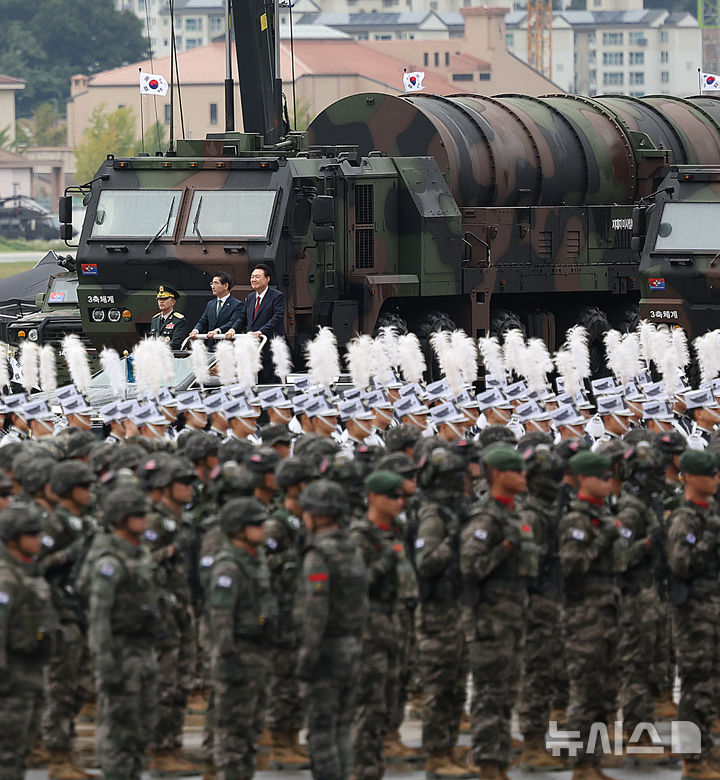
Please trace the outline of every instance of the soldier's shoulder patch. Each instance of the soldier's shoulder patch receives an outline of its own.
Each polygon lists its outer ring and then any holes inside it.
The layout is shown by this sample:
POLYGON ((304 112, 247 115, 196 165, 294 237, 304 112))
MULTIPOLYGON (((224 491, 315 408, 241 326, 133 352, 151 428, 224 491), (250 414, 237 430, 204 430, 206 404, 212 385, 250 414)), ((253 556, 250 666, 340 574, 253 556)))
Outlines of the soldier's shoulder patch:
POLYGON ((475 539, 482 541, 486 540, 488 536, 487 530, 480 528, 475 530, 473 535, 475 539))
POLYGON ((78 517, 73 515, 68 518, 68 523, 70 527, 73 531, 78 532, 83 529, 83 524, 81 519, 78 517))
POLYGON ((207 568, 211 567, 214 562, 214 557, 210 555, 207 555, 202 557, 200 562, 202 567, 207 568))
POLYGON ((315 592, 322 592, 328 585, 329 576, 327 572, 311 572, 308 576, 308 581, 315 592))
POLYGON ((573 528, 571 530, 571 535, 572 539, 580 541, 584 540, 586 537, 586 533, 583 529, 573 528))
POLYGON ((633 533, 631 529, 624 526, 620 528, 620 532, 623 537, 627 539, 629 539, 632 537, 633 533))
POLYGON ((145 539, 152 543, 156 542, 158 538, 157 532, 152 529, 147 529, 144 535, 145 539))
POLYGON ((689 544, 694 545, 696 544, 696 536, 692 533, 688 533, 685 537, 685 539, 689 544))
POLYGON ((0 591, 0 605, 4 606, 10 603, 10 596, 7 592, 3 591, 0 591))
POLYGON ((184 317, 184 315, 178 312, 174 312, 173 315, 175 317, 179 319, 183 319, 184 317))
POLYGON ((229 589, 232 585, 232 578, 226 575, 220 575, 217 580, 217 586, 222 588, 229 589))
POLYGON ((167 532, 172 533, 177 529, 177 525, 176 521, 170 518, 165 518, 163 521, 163 525, 167 532))
POLYGON ((153 315, 152 319, 153 319, 157 318, 161 316, 161 314, 159 311, 157 314, 153 315))
POLYGON ((419 549, 418 550, 422 549, 425 545, 425 539, 421 537, 416 539, 415 544, 415 549, 419 549))
POLYGON ((47 549, 51 549, 55 545, 55 541, 53 537, 47 534, 46 534, 41 537, 41 542, 43 547, 47 549))
POLYGON ((115 572, 116 568, 113 564, 109 562, 105 562, 100 566, 99 570, 99 574, 107 578, 111 578, 115 572))
POLYGON ((276 539, 272 537, 269 537, 266 541, 266 546, 271 550, 276 550, 278 546, 278 543, 276 539))

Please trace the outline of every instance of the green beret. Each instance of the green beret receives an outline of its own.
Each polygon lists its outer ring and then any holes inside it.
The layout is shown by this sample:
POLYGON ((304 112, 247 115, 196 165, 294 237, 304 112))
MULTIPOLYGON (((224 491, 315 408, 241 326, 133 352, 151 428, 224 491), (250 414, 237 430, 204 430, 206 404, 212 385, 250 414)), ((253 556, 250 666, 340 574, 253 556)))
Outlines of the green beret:
POLYGON ((364 482, 367 494, 374 493, 384 495, 389 495, 401 491, 404 479, 401 475, 385 470, 380 470, 370 473, 364 482))
POLYGON ((713 476, 718 470, 718 461, 716 455, 712 452, 708 450, 697 450, 687 449, 680 457, 679 461, 682 472, 693 475, 704 476, 713 476))
POLYGON ((497 445, 487 449, 483 456, 482 460, 485 465, 500 471, 524 471, 525 465, 522 456, 513 448, 503 445, 497 445))
POLYGON ((573 474, 583 476, 602 476, 608 472, 611 468, 612 463, 611 459, 599 453, 591 451, 582 451, 573 456, 569 460, 569 464, 573 474))

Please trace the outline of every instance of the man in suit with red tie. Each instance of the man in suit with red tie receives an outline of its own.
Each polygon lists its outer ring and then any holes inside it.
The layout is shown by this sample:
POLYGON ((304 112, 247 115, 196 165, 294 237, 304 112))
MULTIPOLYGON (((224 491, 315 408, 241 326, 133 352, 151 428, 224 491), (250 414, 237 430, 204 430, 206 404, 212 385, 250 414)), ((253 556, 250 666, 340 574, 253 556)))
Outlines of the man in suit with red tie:
POLYGON ((286 296, 279 290, 270 288, 271 270, 266 264, 259 264, 253 269, 250 279, 250 283, 253 290, 240 306, 227 334, 228 339, 238 332, 251 332, 259 338, 264 334, 268 340, 263 350, 263 366, 259 376, 259 383, 269 383, 276 381, 271 361, 270 342, 275 335, 285 336, 285 314, 286 296))
POLYGON ((215 298, 208 303, 202 316, 189 335, 191 339, 202 333, 207 333, 209 339, 220 337, 228 332, 242 305, 240 301, 230 295, 231 277, 225 272, 221 272, 212 277, 211 289, 215 298))

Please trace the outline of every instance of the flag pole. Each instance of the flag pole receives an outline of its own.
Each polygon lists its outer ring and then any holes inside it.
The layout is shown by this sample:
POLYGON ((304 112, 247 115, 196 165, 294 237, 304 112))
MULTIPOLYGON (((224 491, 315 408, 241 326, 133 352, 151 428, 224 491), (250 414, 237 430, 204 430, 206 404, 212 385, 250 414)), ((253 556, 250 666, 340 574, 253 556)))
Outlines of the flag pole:
POLYGON ((699 94, 702 95, 702 85, 701 68, 698 68, 698 76, 699 94))
MULTIPOLYGON (((145 153, 144 134, 144 126, 143 103, 143 94, 141 88, 140 93, 140 110, 141 132, 141 146, 143 154, 145 153)), ((142 75, 142 69, 140 66, 139 71, 142 75)))

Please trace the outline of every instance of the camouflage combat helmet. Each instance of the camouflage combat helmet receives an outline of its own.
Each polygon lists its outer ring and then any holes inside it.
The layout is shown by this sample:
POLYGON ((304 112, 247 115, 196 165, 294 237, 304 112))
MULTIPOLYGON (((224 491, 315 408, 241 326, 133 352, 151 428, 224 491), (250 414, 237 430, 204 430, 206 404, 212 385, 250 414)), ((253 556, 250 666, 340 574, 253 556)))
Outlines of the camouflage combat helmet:
POLYGON ((461 454, 446 446, 433 449, 427 456, 423 456, 419 463, 418 483, 422 488, 435 490, 439 489, 455 493, 462 491, 463 484, 466 473, 466 463, 461 454))
POLYGON ((206 457, 218 454, 219 448, 218 437, 211 433, 199 430, 190 432, 183 440, 182 446, 180 449, 180 454, 192 461, 196 462, 206 457))
POLYGON ((261 428, 260 433, 263 446, 272 446, 279 443, 287 444, 289 445, 293 438, 293 435, 285 424, 278 423, 274 424, 268 424, 261 428))
POLYGON ((116 471, 122 468, 128 468, 135 471, 147 457, 147 453, 144 448, 136 444, 128 444, 122 443, 116 446, 116 450, 111 459, 110 465, 111 469, 116 471))
POLYGON ((32 495, 43 488, 49 481, 51 471, 55 463, 50 457, 27 457, 21 453, 13 462, 13 473, 27 495, 32 495))
POLYGON ((317 471, 311 463, 302 458, 295 456, 291 456, 280 461, 276 467, 275 472, 276 480, 279 488, 283 490, 301 483, 312 481, 317 475, 317 471))
POLYGON ((633 487, 640 492, 652 493, 661 491, 664 486, 664 470, 665 460, 662 452, 650 443, 646 442, 639 442, 624 453, 622 464, 622 477, 633 487))
POLYGON ((517 444, 517 448, 519 452, 523 452, 538 445, 547 445, 552 446, 553 442, 553 438, 548 434, 543 431, 530 431, 518 439, 517 444))
POLYGON ((342 451, 336 454, 333 458, 327 458, 323 459, 318 468, 319 475, 324 479, 330 480, 343 486, 349 491, 358 491, 362 496, 362 486, 365 473, 361 464, 349 453, 342 451))
POLYGON ((355 459, 362 469, 364 476, 367 476, 370 472, 376 468, 376 462, 378 458, 384 454, 384 448, 376 445, 359 444, 355 449, 354 455, 355 459))
POLYGON ((618 465, 622 460, 625 454, 630 447, 623 441, 619 439, 612 439, 598 445, 595 451, 600 454, 610 459, 614 467, 618 465))
POLYGON ((540 444, 518 449, 525 464, 528 490, 531 494, 535 494, 547 501, 552 501, 557 497, 557 493, 565 472, 565 467, 562 459, 548 444, 540 444))
POLYGON ((492 444, 500 442, 515 446, 517 440, 512 431, 504 425, 497 425, 493 424, 488 426, 479 432, 478 437, 478 441, 484 449, 492 444))
POLYGON ((25 442, 13 441, 0 448, 0 470, 4 471, 8 471, 12 469, 12 463, 16 455, 24 450, 25 442))
POLYGON ((263 446, 255 449, 255 451, 246 456, 244 460, 244 464, 247 468, 260 474, 274 473, 276 467, 280 460, 280 455, 271 447, 263 446))
POLYGON ((267 508, 259 501, 253 497, 235 498, 226 503, 220 513, 220 526, 223 532, 231 535, 249 525, 261 526, 268 517, 267 508))
POLYGON ((231 460, 220 464, 210 473, 210 493, 219 505, 233 498, 252 496, 256 487, 260 484, 262 477, 260 473, 252 471, 244 465, 231 460))
POLYGON ((112 461, 117 449, 117 445, 109 442, 97 442, 91 449, 89 455, 89 465, 96 474, 99 474, 110 469, 112 461))
POLYGON ((629 446, 643 442, 655 445, 657 441, 658 434, 645 428, 634 428, 629 431, 622 437, 622 441, 629 446))
POLYGON ((53 493, 61 497, 67 496, 75 486, 91 486, 95 481, 95 475, 90 467, 85 463, 74 460, 55 464, 50 473, 50 487, 53 493))
POLYGON ((220 443, 218 451, 218 459, 221 464, 230 461, 234 461, 237 463, 242 463, 245 457, 255 450, 254 445, 249 441, 245 439, 238 439, 233 437, 220 443))
POLYGON ((657 437, 656 444, 657 448, 666 456, 666 462, 671 461, 673 456, 682 454, 687 448, 687 440, 682 434, 677 431, 668 431, 661 434, 657 437))
POLYGON ((346 493, 342 486, 328 479, 319 479, 307 486, 300 495, 299 502, 302 509, 315 516, 328 516, 337 518, 348 512, 349 505, 346 493))
POLYGON ((13 482, 9 476, 4 472, 0 470, 0 495, 8 496, 12 493, 14 486, 13 482))
POLYGON ((104 502, 104 511, 103 518, 106 525, 115 526, 133 516, 142 517, 146 515, 149 508, 147 498, 142 491, 124 486, 110 491, 104 502))
POLYGON ((197 477, 192 463, 186 458, 161 453, 157 453, 147 460, 138 468, 137 473, 148 489, 158 489, 166 487, 175 481, 193 480, 197 477))
POLYGON ((402 452, 392 452, 380 458, 375 465, 377 470, 385 470, 400 474, 404 477, 411 479, 416 476, 418 470, 418 466, 412 459, 402 452))
POLYGON ((96 437, 92 432, 73 427, 68 428, 61 432, 57 438, 62 439, 66 458, 71 459, 81 458, 89 454, 92 448, 98 441, 96 437))
POLYGON ((409 448, 414 448, 421 435, 421 430, 416 426, 405 423, 402 423, 387 430, 384 438, 386 449, 390 452, 395 452, 409 448))
POLYGON ((567 471, 570 458, 582 451, 591 450, 590 446, 586 440, 581 438, 573 438, 562 440, 555 448, 555 453, 562 459, 564 466, 567 471))
POLYGON ((337 443, 318 434, 305 434, 297 438, 294 449, 294 454, 301 457, 307 458, 313 462, 317 467, 324 458, 329 458, 339 451, 340 447, 337 443))
POLYGON ((31 502, 17 504, 13 504, 0 511, 0 540, 5 543, 23 535, 34 535, 42 532, 43 526, 40 510, 31 502))

